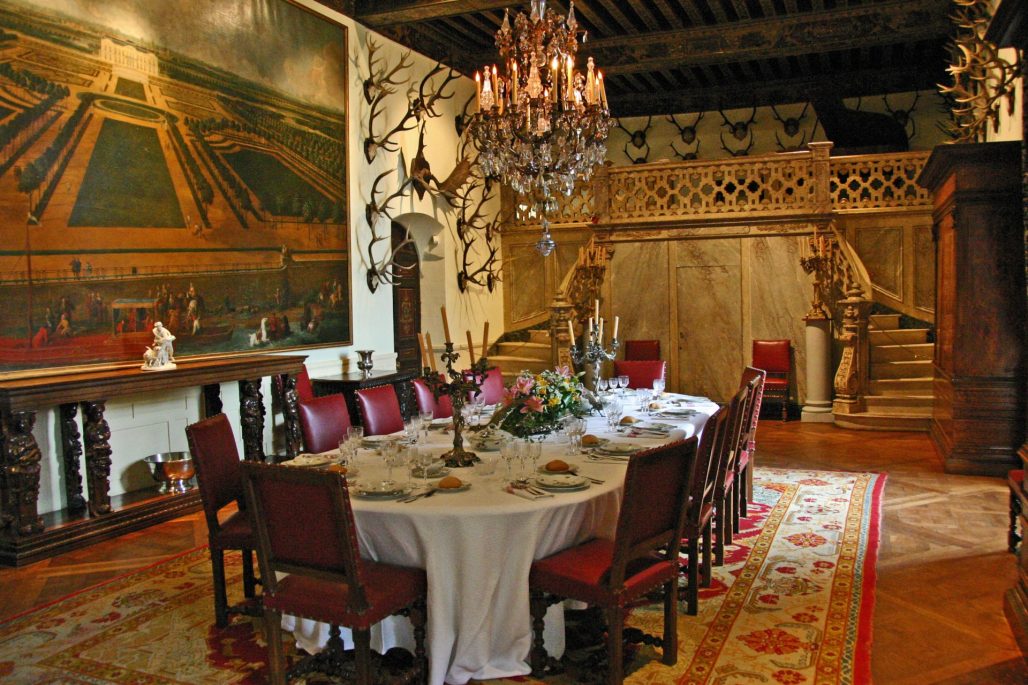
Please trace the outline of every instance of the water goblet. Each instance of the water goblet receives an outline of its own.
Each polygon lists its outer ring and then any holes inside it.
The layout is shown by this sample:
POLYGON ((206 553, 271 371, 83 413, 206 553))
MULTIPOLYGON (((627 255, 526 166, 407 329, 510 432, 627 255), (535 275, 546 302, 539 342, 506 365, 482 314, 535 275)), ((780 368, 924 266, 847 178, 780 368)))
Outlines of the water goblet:
POLYGON ((519 442, 515 439, 510 439, 503 442, 501 446, 501 457, 504 461, 506 478, 508 482, 513 480, 513 472, 512 474, 513 462, 518 458, 519 452, 519 442))
POLYGON ((355 440, 359 443, 363 438, 363 426, 358 426, 352 425, 347 428, 347 436, 348 440, 355 440))
POLYGON ((581 418, 573 417, 566 422, 566 429, 569 439, 569 446, 567 452, 568 455, 579 454, 581 446, 581 438, 584 434, 586 430, 586 421, 581 418))
POLYGON ((428 436, 428 432, 433 419, 433 411, 420 411, 418 416, 420 423, 421 430, 425 435, 426 441, 428 436))
POLYGON ((597 392, 601 394, 605 393, 608 387, 608 383, 607 379, 601 377, 596 379, 596 386, 597 392))
POLYGON ((404 442, 408 444, 413 444, 417 442, 418 438, 418 424, 411 418, 404 420, 404 426, 403 430, 404 434, 404 442))
POLYGON ((615 398, 611 398, 604 406, 604 415, 606 416, 609 430, 615 433, 618 429, 623 410, 623 407, 620 401, 615 398))
POLYGON ((540 459, 542 447, 541 442, 528 440, 525 445, 522 458, 523 464, 523 469, 528 473, 523 473, 523 478, 527 478, 527 476, 535 473, 538 468, 538 463, 540 459))
POLYGON ((628 387, 630 381, 629 376, 625 375, 619 375, 617 378, 619 388, 622 390, 622 395, 624 392, 628 387))
POLYGON ((663 378, 653 379, 652 385, 653 395, 653 399, 656 400, 660 399, 665 389, 665 381, 663 378))
POLYGON ((393 482, 393 469, 397 464, 397 454, 399 450, 399 445, 396 441, 390 440, 382 444, 380 451, 386 465, 388 474, 386 479, 390 482, 393 482))

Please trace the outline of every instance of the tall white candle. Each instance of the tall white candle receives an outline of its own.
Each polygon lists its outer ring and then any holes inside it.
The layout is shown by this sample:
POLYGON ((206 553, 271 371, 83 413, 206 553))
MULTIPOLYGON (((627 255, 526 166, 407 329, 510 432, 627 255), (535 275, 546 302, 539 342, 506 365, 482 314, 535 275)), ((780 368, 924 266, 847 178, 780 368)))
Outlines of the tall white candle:
POLYGON ((574 346, 575 344, 575 334, 573 324, 570 318, 567 322, 571 345, 574 346))
POLYGON ((594 317, 597 321, 600 319, 599 310, 599 300, 595 298, 594 303, 594 317))
POLYGON ((613 332, 612 339, 616 341, 618 337, 619 321, 619 317, 615 316, 613 332))

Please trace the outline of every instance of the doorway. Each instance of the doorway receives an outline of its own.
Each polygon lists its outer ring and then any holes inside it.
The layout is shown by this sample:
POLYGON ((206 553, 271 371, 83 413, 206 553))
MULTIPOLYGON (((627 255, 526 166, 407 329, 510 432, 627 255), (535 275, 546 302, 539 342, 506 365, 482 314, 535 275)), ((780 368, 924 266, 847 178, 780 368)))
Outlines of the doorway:
POLYGON ((420 370, 420 355, 417 340, 417 334, 421 329, 420 315, 421 309, 420 278, 420 263, 417 248, 413 240, 409 240, 408 228, 394 221, 391 227, 392 250, 396 250, 394 261, 393 308, 394 334, 394 348, 397 354, 397 370, 420 370))

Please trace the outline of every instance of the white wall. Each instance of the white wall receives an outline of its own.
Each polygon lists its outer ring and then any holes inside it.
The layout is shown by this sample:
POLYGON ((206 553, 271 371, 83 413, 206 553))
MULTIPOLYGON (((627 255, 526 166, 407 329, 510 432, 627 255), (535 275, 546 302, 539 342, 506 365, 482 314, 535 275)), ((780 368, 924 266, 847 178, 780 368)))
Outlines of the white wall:
MULTIPOLYGON (((1023 123, 1022 112, 1022 101, 1023 79, 1018 78, 1016 82, 1016 90, 1013 111, 1008 108, 1008 100, 1004 97, 1000 102, 999 123, 998 130, 990 126, 987 131, 987 141, 991 142, 1021 140, 1023 123)), ((1005 48, 1000 50, 999 56, 1011 64, 1016 64, 1017 60, 1016 50, 1012 48, 1005 48)))
MULTIPOLYGON (((395 368, 391 287, 385 284, 372 294, 366 285, 367 251, 370 235, 364 212, 374 178, 388 167, 398 168, 401 152, 406 167, 418 150, 418 130, 400 134, 400 153, 379 153, 370 166, 362 155, 369 107, 363 97, 362 82, 368 76, 367 39, 372 34, 391 67, 403 52, 398 45, 361 27, 348 18, 310 0, 294 1, 347 27, 349 46, 349 158, 348 163, 353 345, 291 352, 308 355, 307 365, 313 377, 355 368, 356 349, 374 349, 376 368, 395 368)), ((476 344, 481 336, 482 322, 489 321, 492 340, 503 333, 502 284, 493 293, 473 285, 466 294, 458 291, 459 245, 454 229, 456 213, 445 201, 435 201, 430 193, 420 200, 410 191, 409 196, 389 208, 411 228, 421 254, 444 257, 438 261, 425 261, 422 274, 423 326, 441 351, 443 335, 438 306, 447 305, 452 335, 463 341, 465 328, 474 331, 476 344), (439 244, 429 245, 434 235, 439 244)), ((157 452, 187 449, 184 427, 200 418, 200 388, 170 391, 163 398, 141 397, 109 402, 105 416, 110 424, 113 455, 111 494, 116 495, 154 485, 140 458, 157 452)), ((456 85, 456 97, 436 105, 441 115, 426 124, 426 156, 435 174, 444 179, 455 164, 458 142, 453 119, 475 88, 471 81, 463 77, 456 85)), ((55 408, 39 412, 34 432, 43 454, 39 512, 63 508, 63 469, 61 465, 59 415, 55 408)), ((270 381, 263 384, 266 408, 265 451, 281 451, 280 416, 272 416, 270 381)), ((389 98, 384 121, 376 123, 376 133, 393 126, 406 109, 405 90, 389 98)), ((223 407, 235 427, 237 441, 240 445, 237 383, 222 384, 223 407)), ((435 63, 416 54, 409 76, 415 86, 435 63)), ((377 229, 386 236, 391 228, 386 218, 377 229)), ((389 241, 384 241, 375 257, 383 255, 389 241)), ((494 214, 499 205, 498 199, 489 206, 494 214)))

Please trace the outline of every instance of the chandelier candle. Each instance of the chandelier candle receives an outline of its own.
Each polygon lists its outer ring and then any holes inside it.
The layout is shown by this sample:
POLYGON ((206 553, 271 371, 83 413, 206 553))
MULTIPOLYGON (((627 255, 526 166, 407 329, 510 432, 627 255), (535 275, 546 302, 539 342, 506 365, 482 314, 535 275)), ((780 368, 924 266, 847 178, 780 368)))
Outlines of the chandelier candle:
POLYGON ((545 257, 555 248, 546 215, 557 210, 556 193, 570 196, 579 180, 588 181, 595 166, 605 161, 607 135, 613 123, 606 102, 602 76, 589 57, 585 74, 574 69, 580 34, 586 35, 578 26, 572 0, 566 18, 547 9, 545 0, 532 0, 530 16, 520 12, 512 20, 507 12, 495 37, 504 73, 495 64, 475 73, 477 106, 468 129, 479 152, 478 161, 486 176, 499 176, 518 193, 529 197, 533 215, 541 217, 543 233, 535 248, 545 257))

